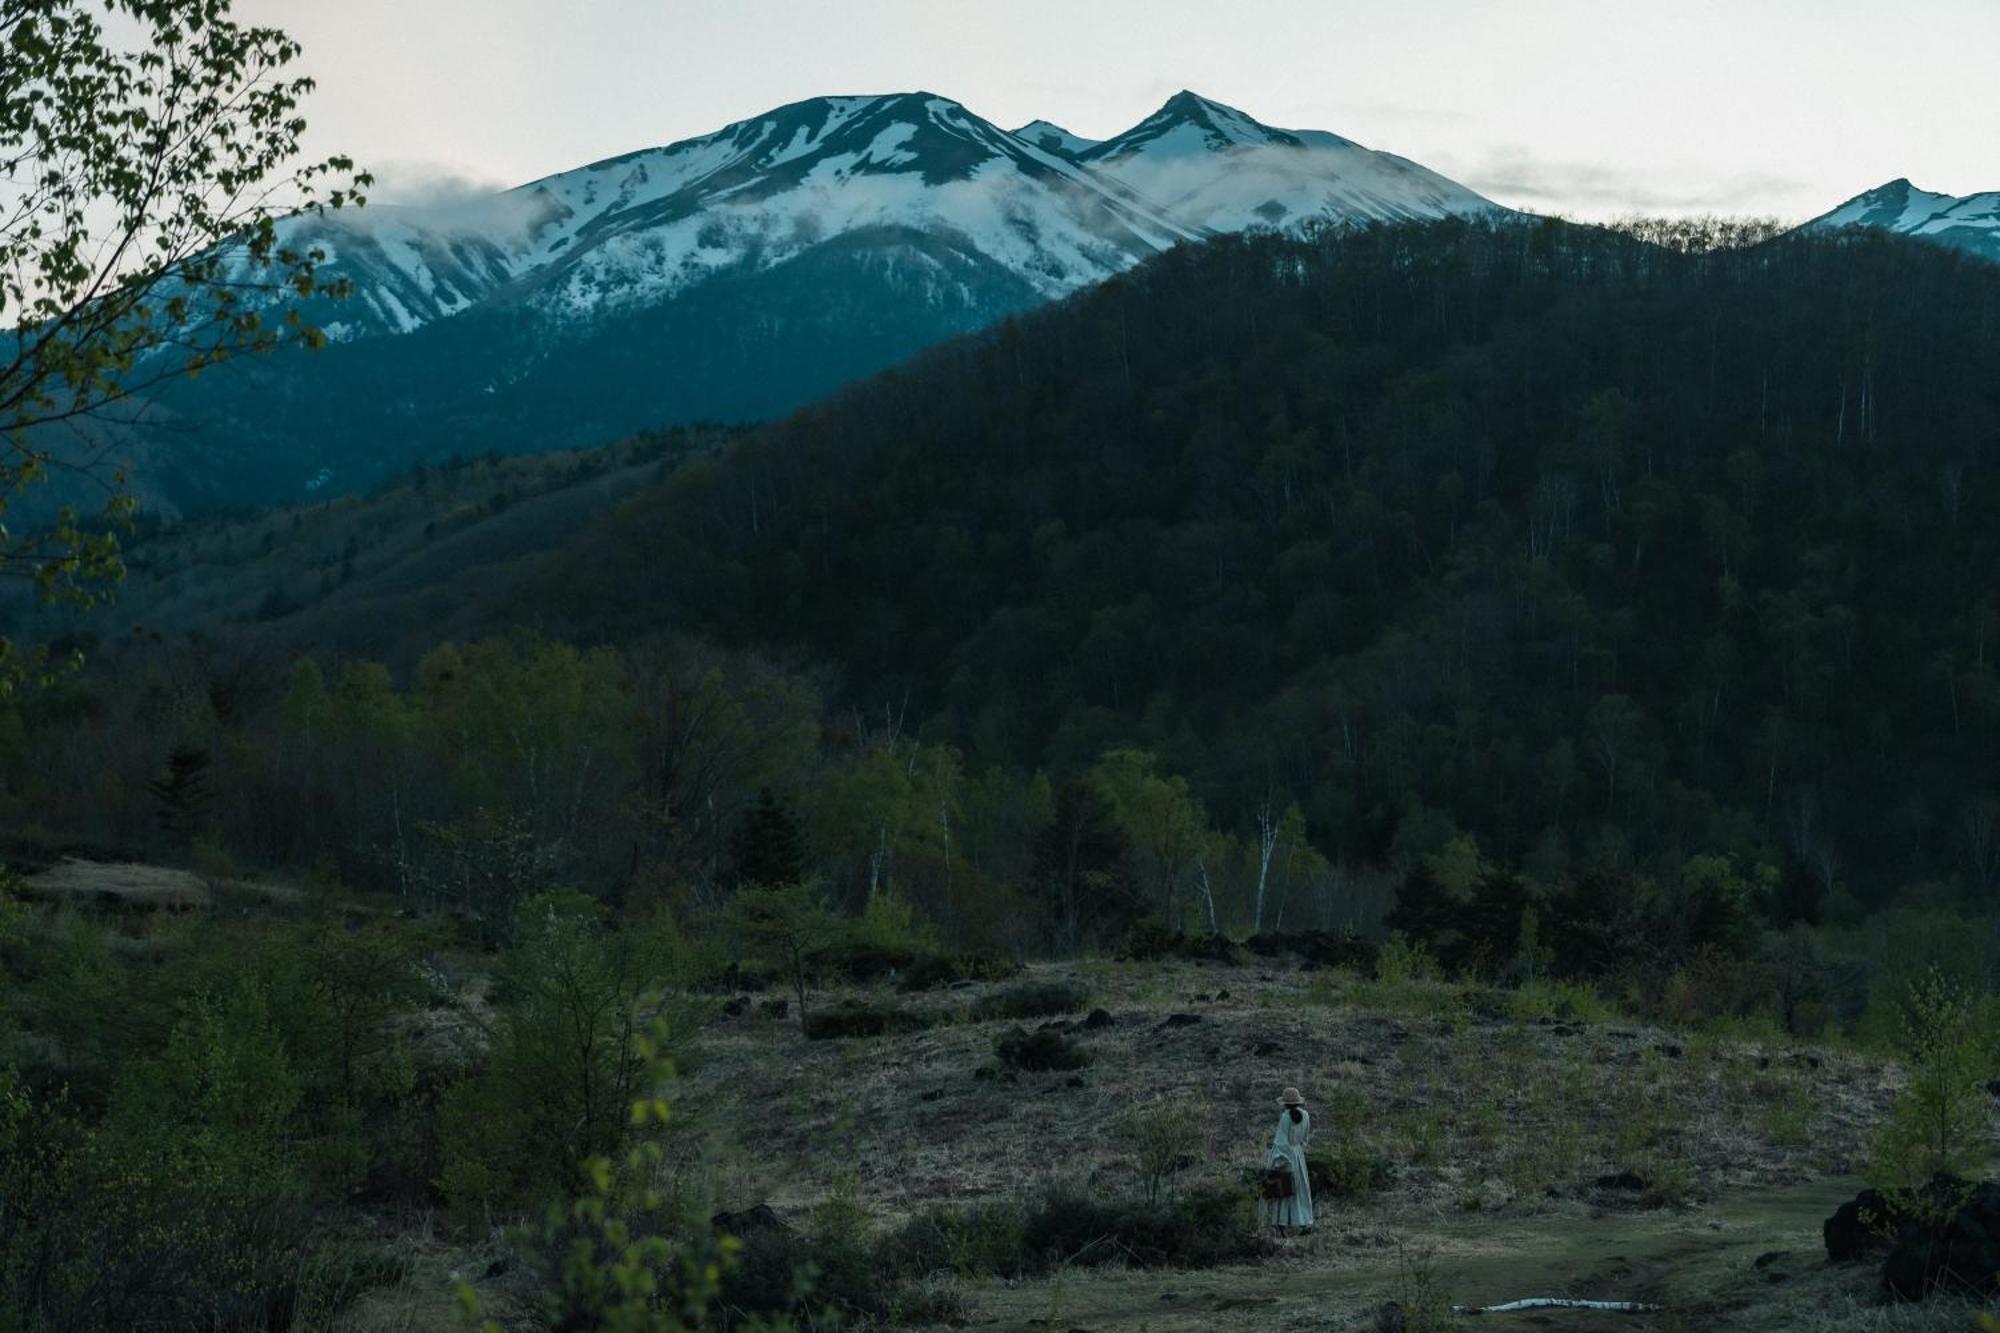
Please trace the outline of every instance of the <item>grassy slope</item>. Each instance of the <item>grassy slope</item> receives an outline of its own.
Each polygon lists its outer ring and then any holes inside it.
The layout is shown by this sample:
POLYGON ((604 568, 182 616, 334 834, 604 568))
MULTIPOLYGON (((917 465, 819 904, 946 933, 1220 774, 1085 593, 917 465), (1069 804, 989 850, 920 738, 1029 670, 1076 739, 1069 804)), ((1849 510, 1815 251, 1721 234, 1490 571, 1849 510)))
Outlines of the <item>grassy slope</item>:
MULTIPOLYGON (((1631 1024, 1524 1023, 1465 1015, 1452 987, 1392 991, 1283 966, 1093 964, 1038 966, 1034 975, 1082 979, 1117 1022, 1082 1038, 1094 1054, 1079 1088, 1063 1073, 976 1078, 1004 1024, 955 1021, 910 1037, 806 1043, 791 1020, 717 1018, 677 1099, 684 1151, 718 1154, 720 1202, 731 1209, 767 1201, 797 1224, 847 1171, 878 1225, 934 1205, 1083 1182, 1117 1194, 1137 1188, 1119 1121, 1135 1105, 1166 1098, 1198 1107, 1207 1138, 1179 1183, 1234 1176, 1257 1162, 1273 1122, 1276 1090, 1295 1082, 1322 1107, 1344 1087, 1366 1100, 1359 1141, 1397 1164, 1391 1185, 1367 1201, 1320 1199, 1320 1228, 1260 1266, 1197 1272, 1079 1269, 1042 1282, 962 1281, 972 1323, 1006 1329, 1372 1328, 1376 1309, 1406 1291, 1405 1260, 1430 1255, 1438 1289, 1452 1302, 1481 1305, 1542 1294, 1656 1301, 1666 1308, 1649 1316, 1549 1312, 1480 1318, 1478 1327, 1585 1329, 1958 1329, 1967 1321, 1963 1306, 1914 1312, 1875 1309, 1872 1273, 1823 1266, 1819 1222, 1854 1191, 1865 1136, 1893 1094, 1895 1071, 1851 1053, 1744 1041, 1691 1040, 1631 1024), (1648 1154, 1691 1167, 1688 1197, 1659 1207, 1594 1182, 1648 1154), (1623 1130, 1648 1115, 1662 1133, 1650 1148, 1633 1148, 1623 1130), (1568 1134, 1582 1146, 1567 1162, 1542 1150, 1568 1134), (1200 1023, 1165 1029, 1168 1013, 1199 1013, 1200 1023), (1678 1045, 1679 1058, 1644 1052, 1678 1045)), ((974 991, 905 999, 904 1003, 962 1014, 974 991)), ((349 1326, 382 1329, 380 1307, 349 1326)), ((440 1249, 437 1263, 478 1269, 440 1249)))

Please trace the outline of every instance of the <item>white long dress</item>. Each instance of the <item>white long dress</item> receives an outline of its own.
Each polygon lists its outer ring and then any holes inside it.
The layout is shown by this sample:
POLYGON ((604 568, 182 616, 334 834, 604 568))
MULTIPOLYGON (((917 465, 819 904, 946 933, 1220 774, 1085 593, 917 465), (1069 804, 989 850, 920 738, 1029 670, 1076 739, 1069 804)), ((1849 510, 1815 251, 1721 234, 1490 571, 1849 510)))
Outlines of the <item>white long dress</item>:
POLYGON ((1283 1166, 1291 1170, 1295 1183, 1295 1195, 1286 1200, 1263 1200, 1262 1221, 1266 1227, 1304 1229, 1314 1226, 1313 1206, 1305 1153, 1312 1131, 1311 1113, 1301 1110, 1300 1118, 1295 1124, 1289 1110, 1283 1110, 1266 1161, 1267 1168, 1283 1166))

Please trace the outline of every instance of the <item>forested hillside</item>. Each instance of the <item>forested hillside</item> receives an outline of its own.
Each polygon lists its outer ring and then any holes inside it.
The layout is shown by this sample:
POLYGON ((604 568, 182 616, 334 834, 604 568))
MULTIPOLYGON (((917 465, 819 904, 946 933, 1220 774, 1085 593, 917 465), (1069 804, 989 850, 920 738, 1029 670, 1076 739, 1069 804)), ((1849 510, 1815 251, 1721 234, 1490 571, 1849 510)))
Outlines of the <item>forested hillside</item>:
POLYGON ((755 1313, 910 1326, 1072 1288, 1129 1310, 1132 1264, 1267 1277, 1243 1167, 1276 1081, 1338 1089, 1317 1171, 1350 1288, 1294 1296, 1379 1308, 1382 1264, 1354 1262, 1348 1235, 1475 1232, 1515 1295, 1521 1256, 1705 1318, 1760 1303, 1777 1329, 1878 1279, 1827 1265, 1780 1289, 1751 1260, 1811 1247, 1858 1165, 1894 1189, 1981 1168, 1990 1141, 2000 689, 1993 667, 2000 270, 1925 243, 1869 234, 1617 233, 1551 223, 1393 228, 1205 244, 750 433, 678 432, 578 454, 460 460, 354 498, 130 532, 125 596, 86 619, 24 622, 56 652, 0 704, 0 951, 14 1059, 0 1085, 0 1326, 197 1328, 452 1327, 458 1284, 512 1326, 577 1326, 602 1291, 572 1217, 619 1237, 664 1170, 675 1249, 640 1252, 633 1271, 736 1328, 755 1313), (1810 1189, 1774 1202, 1697 1272, 1681 1210, 1804 1173, 1810 1189), (675 1286, 719 1231, 750 1238, 717 1292, 675 1286), (1537 1240, 1536 1218, 1617 1244, 1584 1261, 1537 1240), (1115 1289, 1070 1271, 1109 1236, 1115 1289), (1634 1273, 1648 1236, 1673 1243, 1659 1278, 1634 1273))
POLYGON ((739 644, 792 645, 840 668, 840 700, 962 750, 969 764, 1074 771, 1117 745, 1150 750, 1236 824, 1268 800, 1299 802, 1316 845, 1342 864, 1400 863, 1469 830, 1490 853, 1550 878, 1579 863, 1675 866, 1695 852, 1729 853, 1786 867, 1794 911, 1813 916, 1829 894, 1879 901, 1922 880, 1987 897, 1998 880, 1995 515, 2000 509, 2000 268, 1876 233, 1802 234, 1718 248, 1567 225, 1450 223, 1286 239, 1253 235, 1181 250, 1065 304, 939 351, 759 435, 719 463, 688 468, 590 533, 535 599, 558 632, 622 640, 661 622, 739 644))

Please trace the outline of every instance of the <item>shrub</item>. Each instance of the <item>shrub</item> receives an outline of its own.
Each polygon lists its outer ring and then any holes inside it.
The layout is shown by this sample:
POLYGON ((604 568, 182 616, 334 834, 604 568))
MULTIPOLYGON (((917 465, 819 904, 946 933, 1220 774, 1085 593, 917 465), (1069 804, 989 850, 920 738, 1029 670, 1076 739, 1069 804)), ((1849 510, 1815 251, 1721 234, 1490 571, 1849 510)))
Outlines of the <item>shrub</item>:
POLYGON ((1615 1022, 1619 1015, 1591 984, 1532 978, 1506 994, 1506 1016, 1518 1022, 1542 1020, 1558 1020, 1595 1024, 1615 1022))
POLYGON ((1202 1119, 1195 1107, 1185 1100, 1158 1103, 1137 1109, 1128 1114, 1124 1123, 1124 1139, 1132 1145, 1144 1195, 1148 1203, 1157 1203, 1166 1178, 1179 1170, 1200 1144, 1202 1119))
POLYGON ((1038 1272, 1061 1266, 1085 1266, 1121 1262, 1141 1267, 1205 1268, 1261 1256, 1267 1246, 1256 1229, 1254 1199, 1246 1187, 1204 1186, 1166 1204, 1112 1202, 1071 1190, 1050 1191, 1027 1215, 1023 1230, 1023 1246, 1038 1272))
MULTIPOLYGON (((441 1110, 442 1189, 461 1216, 473 1216, 485 1208, 530 1201, 573 1188, 584 1161, 620 1151, 630 1132, 629 1107, 643 1085, 645 1066, 634 1050, 642 1024, 641 1002, 671 968, 672 940, 644 926, 609 931, 591 900, 575 894, 550 894, 523 903, 508 954, 501 960, 502 1004, 484 1065, 446 1093, 441 1110)), ((699 1014, 684 1004, 663 1012, 659 1020, 677 1051, 689 1045, 699 1014)))
POLYGON ((1308 1179, 1315 1198, 1365 1200, 1389 1184, 1393 1173, 1392 1165, 1386 1158, 1357 1143, 1345 1141, 1307 1155, 1308 1179))
POLYGON ((952 955, 933 954, 919 958, 906 969, 899 978, 898 988, 907 992, 933 990, 968 981, 999 981, 1015 974, 1019 968, 986 954, 952 955))
POLYGON ((1030 1267, 1025 1241, 1026 1211, 1017 1201, 1005 1201, 932 1209, 914 1216, 884 1239, 878 1250, 882 1271, 919 1280, 943 1273, 970 1278, 1023 1275, 1030 1267))
POLYGON ((1072 1071, 1089 1064, 1090 1055, 1079 1043, 1055 1026, 1044 1026, 1031 1032, 1015 1026, 996 1040, 996 1052, 1003 1063, 1011 1068, 1029 1072, 1072 1071))
POLYGON ((1981 1083, 1989 1074, 1987 1043, 1992 1039, 1979 1026, 1979 1006, 1962 985, 1935 970, 1911 985, 1902 1052, 1910 1080, 1871 1145, 1870 1176, 1877 1188, 1912 1190, 1939 1175, 1968 1176, 1984 1167, 1991 1147, 1986 1143, 1987 1095, 1981 1083))
POLYGON ((837 922, 831 938, 815 951, 812 961, 815 971, 857 982, 872 982, 887 976, 904 974, 935 956, 936 940, 927 923, 920 922, 912 909, 889 893, 876 893, 859 917, 837 922))
POLYGON ((1115 1201, 1071 1189, 1054 1189, 1031 1202, 1007 1201, 933 1210, 916 1216, 883 1240, 879 1250, 881 1271, 907 1280, 945 1273, 966 1277, 1033 1277, 1063 1266, 1091 1266, 1121 1262, 1144 1267, 1209 1267, 1261 1257, 1268 1247, 1255 1228, 1254 1200, 1247 1187, 1206 1186, 1171 1202, 1115 1201))
POLYGON ((1291 953, 1311 966, 1347 968, 1360 973, 1372 973, 1376 967, 1378 948, 1375 942, 1353 930, 1343 929, 1256 934, 1247 939, 1243 945, 1251 954, 1268 958, 1291 953))
POLYGON ((923 1014, 893 1006, 848 1002, 830 1010, 818 1010, 807 1016, 802 1023, 803 1036, 811 1040, 876 1037, 896 1033, 920 1030, 931 1024, 923 1014))
POLYGON ((1082 986, 1066 982, 1029 982, 1015 985, 981 997, 972 1005, 971 1016, 976 1021, 1011 1020, 1016 1022, 1083 1011, 1088 1006, 1089 994, 1082 986))
POLYGON ((844 937, 844 923, 827 905, 815 887, 801 883, 772 887, 752 885, 740 889, 729 905, 729 923, 742 945, 784 978, 794 992, 803 1019, 808 1015, 807 990, 823 971, 830 950, 834 950, 844 937))
POLYGON ((1441 975, 1437 962, 1424 943, 1411 941, 1399 934, 1390 937, 1377 952, 1375 960, 1375 979, 1384 985, 1398 986, 1439 980, 1441 975))

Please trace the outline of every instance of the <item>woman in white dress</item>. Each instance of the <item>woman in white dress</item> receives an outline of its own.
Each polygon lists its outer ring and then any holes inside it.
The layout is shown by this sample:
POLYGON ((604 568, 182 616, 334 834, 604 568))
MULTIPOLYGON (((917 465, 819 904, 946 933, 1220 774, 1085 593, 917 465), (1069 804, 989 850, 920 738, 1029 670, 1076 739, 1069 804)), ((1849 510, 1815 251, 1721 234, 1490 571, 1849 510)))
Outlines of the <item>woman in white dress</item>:
POLYGON ((1285 1169, 1291 1173, 1293 1189, 1291 1197, 1263 1200, 1262 1223, 1285 1234, 1310 1230, 1314 1224, 1312 1200, 1305 1151, 1311 1135, 1312 1122, 1298 1088, 1285 1088, 1280 1101, 1280 1117, 1266 1161, 1266 1170, 1285 1169))

